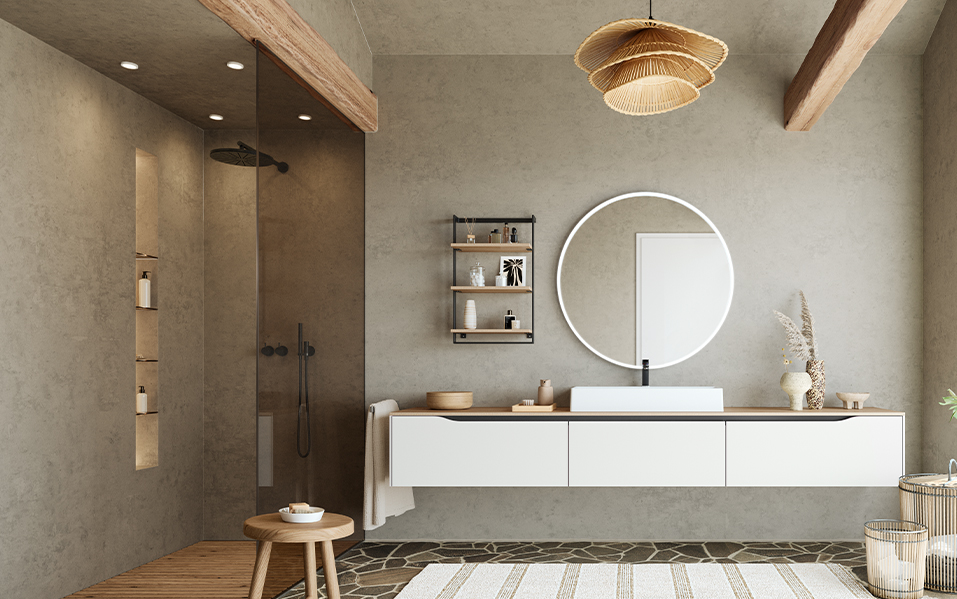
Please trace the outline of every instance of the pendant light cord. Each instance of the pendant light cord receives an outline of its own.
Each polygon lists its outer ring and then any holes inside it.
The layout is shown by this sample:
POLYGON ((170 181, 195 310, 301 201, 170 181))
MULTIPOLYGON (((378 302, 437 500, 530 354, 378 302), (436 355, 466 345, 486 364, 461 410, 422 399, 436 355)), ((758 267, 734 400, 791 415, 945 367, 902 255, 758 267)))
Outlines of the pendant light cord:
POLYGON ((654 20, 652 14, 653 16, 652 5, 652 1, 654 0, 649 0, 649 20, 654 20))

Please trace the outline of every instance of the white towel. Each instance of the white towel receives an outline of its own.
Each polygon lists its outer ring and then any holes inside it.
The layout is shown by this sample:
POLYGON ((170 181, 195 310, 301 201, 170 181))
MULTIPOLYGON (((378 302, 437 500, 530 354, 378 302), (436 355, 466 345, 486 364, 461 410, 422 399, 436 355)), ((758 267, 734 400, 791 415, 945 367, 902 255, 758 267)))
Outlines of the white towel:
POLYGON ((389 478, 389 414, 399 409, 395 400, 389 399, 371 405, 367 415, 365 455, 363 526, 364 530, 372 530, 385 524, 387 516, 397 516, 415 507, 412 487, 392 487, 389 478))

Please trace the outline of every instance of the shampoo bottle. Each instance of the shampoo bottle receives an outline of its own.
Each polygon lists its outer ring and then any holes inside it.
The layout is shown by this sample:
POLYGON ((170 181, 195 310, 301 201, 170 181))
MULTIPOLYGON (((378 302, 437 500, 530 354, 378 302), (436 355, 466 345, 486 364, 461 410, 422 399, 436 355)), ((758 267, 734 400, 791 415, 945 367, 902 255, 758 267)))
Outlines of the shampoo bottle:
POLYGON ((551 385, 551 380, 545 379, 540 381, 540 386, 538 389, 538 394, 537 405, 549 405, 553 404, 553 389, 551 385))
POLYGON ((146 308, 150 307, 150 281, 148 277, 151 271, 144 271, 142 278, 138 281, 137 294, 137 306, 146 308))
POLYGON ((138 394, 137 392, 136 397, 136 414, 147 414, 147 396, 144 386, 139 386, 138 394))

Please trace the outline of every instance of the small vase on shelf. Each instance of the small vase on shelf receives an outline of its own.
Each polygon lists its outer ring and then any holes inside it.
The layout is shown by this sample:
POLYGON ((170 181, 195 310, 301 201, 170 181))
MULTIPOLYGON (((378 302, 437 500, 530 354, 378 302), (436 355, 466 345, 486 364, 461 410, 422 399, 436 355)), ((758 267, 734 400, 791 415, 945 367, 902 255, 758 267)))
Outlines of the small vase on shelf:
POLYGON ((464 312, 464 329, 474 330, 477 329, 477 314, 474 300, 467 300, 464 312))
POLYGON ((824 361, 811 359, 807 361, 806 372, 809 376, 812 384, 811 388, 807 391, 807 402, 809 408, 815 410, 822 409, 824 405, 825 383, 825 378, 824 361))
POLYGON ((811 376, 806 372, 787 372, 782 375, 780 382, 781 387, 789 397, 790 401, 790 409, 797 411, 803 409, 804 394, 810 389, 812 385, 811 376))

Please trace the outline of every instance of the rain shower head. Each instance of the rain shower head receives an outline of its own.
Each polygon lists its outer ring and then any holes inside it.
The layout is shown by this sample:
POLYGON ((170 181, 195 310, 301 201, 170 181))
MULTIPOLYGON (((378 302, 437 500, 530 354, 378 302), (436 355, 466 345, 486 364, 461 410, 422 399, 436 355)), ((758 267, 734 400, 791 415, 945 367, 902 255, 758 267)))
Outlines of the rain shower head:
POLYGON ((215 149, 210 152, 210 157, 217 161, 227 164, 246 167, 252 167, 256 166, 257 158, 257 153, 259 157, 259 166, 264 167, 275 165, 280 173, 286 173, 289 168, 287 163, 283 162, 278 162, 267 154, 259 152, 250 146, 240 141, 238 143, 239 149, 229 148, 221 148, 215 149))

